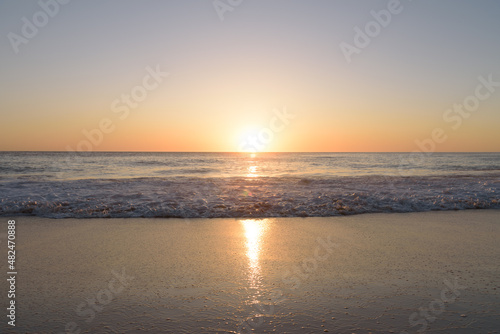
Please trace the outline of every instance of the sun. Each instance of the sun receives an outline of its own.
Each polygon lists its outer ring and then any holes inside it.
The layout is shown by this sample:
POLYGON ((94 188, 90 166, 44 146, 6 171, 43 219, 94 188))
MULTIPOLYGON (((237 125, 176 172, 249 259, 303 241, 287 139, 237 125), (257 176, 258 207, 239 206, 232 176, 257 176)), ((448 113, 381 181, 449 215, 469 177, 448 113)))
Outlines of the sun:
POLYGON ((265 152, 267 149, 267 143, 264 142, 261 137, 261 128, 254 126, 247 126, 239 132, 237 142, 238 152, 249 153, 254 154, 260 152, 265 152))

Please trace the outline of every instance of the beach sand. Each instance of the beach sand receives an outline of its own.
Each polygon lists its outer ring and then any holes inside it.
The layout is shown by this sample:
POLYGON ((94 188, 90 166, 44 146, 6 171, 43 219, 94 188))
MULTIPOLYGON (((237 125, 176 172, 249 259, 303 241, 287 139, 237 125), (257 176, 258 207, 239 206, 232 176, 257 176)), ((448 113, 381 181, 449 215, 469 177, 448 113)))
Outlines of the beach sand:
MULTIPOLYGON (((0 328, 1 333, 217 333, 323 333, 416 333, 424 328, 428 333, 493 333, 500 328, 500 211, 493 210, 363 215, 321 218, 278 218, 258 220, 227 219, 48 219, 33 217, 16 217, 17 276, 16 281, 16 328, 9 327, 5 316, 0 328)), ((5 233, 0 244, 7 258, 5 233)), ((3 280, 2 291, 8 291, 8 284, 3 280)), ((3 306, 7 306, 6 294, 2 293, 3 306)), ((6 271, 6 258, 1 268, 6 271)), ((5 223, 0 232, 7 232, 5 223)))

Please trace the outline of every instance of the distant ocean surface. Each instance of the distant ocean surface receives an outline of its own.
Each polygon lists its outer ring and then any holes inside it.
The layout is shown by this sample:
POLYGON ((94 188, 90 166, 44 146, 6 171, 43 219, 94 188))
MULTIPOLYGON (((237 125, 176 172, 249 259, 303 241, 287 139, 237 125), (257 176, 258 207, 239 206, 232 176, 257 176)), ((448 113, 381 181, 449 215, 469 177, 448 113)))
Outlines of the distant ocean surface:
POLYGON ((500 208, 500 153, 440 153, 428 154, 390 153, 258 153, 254 155, 246 153, 109 153, 99 152, 79 153, 57 152, 0 152, 0 216, 30 215, 55 218, 140 217, 174 217, 187 218, 206 217, 287 217, 332 216, 382 212, 416 212, 434 210, 455 210, 489 208, 500 208))

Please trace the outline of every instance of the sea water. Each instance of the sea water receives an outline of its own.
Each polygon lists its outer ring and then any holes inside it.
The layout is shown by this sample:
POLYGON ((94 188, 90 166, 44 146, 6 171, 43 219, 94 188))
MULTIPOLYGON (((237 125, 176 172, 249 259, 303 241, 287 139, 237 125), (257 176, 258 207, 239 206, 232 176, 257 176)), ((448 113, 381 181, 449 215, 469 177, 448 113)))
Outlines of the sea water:
POLYGON ((231 153, 206 153, 96 152, 77 153, 61 152, 0 152, 0 216, 29 215, 57 218, 128 217, 177 217, 182 218, 211 217, 287 217, 332 216, 382 212, 414 212, 434 210, 451 210, 500 208, 500 153, 231 153))

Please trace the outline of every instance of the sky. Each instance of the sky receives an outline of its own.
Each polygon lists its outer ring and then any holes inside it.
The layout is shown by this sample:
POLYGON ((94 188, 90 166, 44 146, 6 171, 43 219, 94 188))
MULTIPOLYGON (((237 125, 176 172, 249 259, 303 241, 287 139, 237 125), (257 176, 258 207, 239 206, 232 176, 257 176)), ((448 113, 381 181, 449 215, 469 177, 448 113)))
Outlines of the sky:
POLYGON ((223 151, 320 152, 449 152, 471 151, 498 152, 500 148, 500 2, 493 0, 415 0, 365 1, 297 0, 156 0, 132 1, 58 0, 20 1, 0 1, 0 151, 166 151, 219 152, 223 151))

